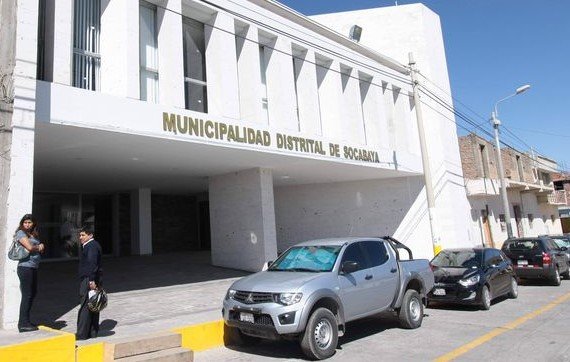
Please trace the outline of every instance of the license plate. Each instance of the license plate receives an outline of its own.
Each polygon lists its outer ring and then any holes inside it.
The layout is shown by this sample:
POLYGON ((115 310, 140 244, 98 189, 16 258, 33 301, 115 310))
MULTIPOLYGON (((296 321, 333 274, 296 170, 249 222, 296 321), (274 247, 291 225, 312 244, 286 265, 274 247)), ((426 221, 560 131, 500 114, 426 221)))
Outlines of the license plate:
POLYGON ((248 313, 240 312, 240 321, 245 322, 254 323, 254 316, 252 313, 248 313))
POLYGON ((528 265, 528 261, 526 260, 517 260, 517 264, 520 266, 526 266, 528 265))
POLYGON ((434 288, 433 295, 442 296, 446 295, 446 293, 445 289, 440 288, 436 288, 435 290, 434 288))

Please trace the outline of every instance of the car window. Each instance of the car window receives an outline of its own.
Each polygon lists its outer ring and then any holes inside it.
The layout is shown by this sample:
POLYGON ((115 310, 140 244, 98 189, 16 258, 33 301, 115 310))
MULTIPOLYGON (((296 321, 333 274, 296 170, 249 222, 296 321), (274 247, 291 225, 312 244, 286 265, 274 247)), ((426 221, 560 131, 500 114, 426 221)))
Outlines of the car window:
POLYGON ((471 268, 480 268, 482 263, 482 254, 481 250, 468 249, 466 250, 443 250, 439 253, 432 259, 431 264, 437 267, 448 267, 471 268))
POLYGON ((278 258, 271 266, 268 270, 271 271, 295 271, 318 272, 327 272, 333 269, 336 259, 342 246, 297 246, 289 249, 278 258))
POLYGON ((513 240, 505 243, 504 248, 505 250, 514 251, 525 251, 540 250, 542 249, 539 240, 513 240))
POLYGON ((357 241, 356 243, 350 244, 345 251, 342 258, 342 263, 349 261, 357 262, 359 266, 358 270, 369 268, 369 264, 367 259, 361 247, 362 243, 357 241))
POLYGON ((378 266, 384 264, 388 260, 388 256, 386 248, 383 242, 376 241, 372 240, 362 242, 366 253, 370 259, 371 267, 378 266))
POLYGON ((546 243, 548 250, 559 250, 560 248, 552 239, 548 239, 547 241, 546 239, 546 243))

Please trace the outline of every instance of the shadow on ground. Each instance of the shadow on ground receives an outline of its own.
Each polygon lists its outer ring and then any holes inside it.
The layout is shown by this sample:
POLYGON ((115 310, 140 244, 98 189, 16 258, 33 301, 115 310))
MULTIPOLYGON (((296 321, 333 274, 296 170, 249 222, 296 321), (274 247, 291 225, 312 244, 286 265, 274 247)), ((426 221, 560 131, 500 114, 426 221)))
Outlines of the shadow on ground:
MULTIPOLYGON (((390 312, 386 312, 375 316, 348 323, 346 327, 347 333, 339 339, 337 350, 342 350, 343 346, 350 343, 393 328, 400 328, 398 320, 394 313, 390 312)), ((251 346, 237 346, 227 345, 226 347, 233 350, 254 355, 282 359, 307 359, 303 353, 298 341, 294 340, 282 340, 276 341, 262 340, 258 343, 251 346)))
MULTIPOLYGON (((111 257, 103 258, 103 286, 108 293, 125 292, 146 289, 196 283, 243 276, 248 274, 247 272, 217 267, 210 265, 210 252, 185 252, 147 256, 111 257)), ((56 329, 65 328, 69 322, 59 319, 79 304, 79 281, 77 276, 78 260, 72 261, 44 262, 40 265, 39 276, 38 294, 32 310, 32 319, 37 323, 56 329)), ((106 320, 101 322, 101 331, 109 334, 116 325, 116 321, 106 320)))

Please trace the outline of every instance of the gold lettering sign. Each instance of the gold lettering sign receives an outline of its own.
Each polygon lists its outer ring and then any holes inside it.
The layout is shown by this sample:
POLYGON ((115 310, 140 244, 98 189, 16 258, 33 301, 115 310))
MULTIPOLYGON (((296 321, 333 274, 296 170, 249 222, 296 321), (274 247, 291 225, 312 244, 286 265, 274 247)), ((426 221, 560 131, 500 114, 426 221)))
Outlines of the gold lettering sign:
MULTIPOLYGON (((208 139, 268 147, 272 147, 272 138, 270 132, 265 130, 260 130, 248 127, 222 123, 215 121, 163 112, 163 131, 172 133, 176 135, 186 135, 208 139)), ((275 135, 275 148, 302 153, 326 156, 327 154, 323 141, 277 133, 275 135)), ((347 146, 343 146, 341 154, 341 145, 334 143, 329 143, 328 148, 328 155, 334 157, 358 161, 373 163, 380 163, 378 155, 376 151, 347 146)))

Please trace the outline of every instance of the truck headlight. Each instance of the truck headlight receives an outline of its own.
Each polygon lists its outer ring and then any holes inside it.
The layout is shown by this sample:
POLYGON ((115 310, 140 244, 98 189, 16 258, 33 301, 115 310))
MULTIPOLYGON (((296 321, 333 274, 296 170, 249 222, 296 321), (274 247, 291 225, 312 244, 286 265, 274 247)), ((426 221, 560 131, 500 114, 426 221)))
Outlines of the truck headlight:
POLYGON ((477 273, 477 275, 471 276, 471 277, 459 280, 459 284, 465 287, 468 287, 476 284, 479 283, 480 279, 480 277, 477 273))
POLYGON ((227 292, 225 299, 227 300, 232 299, 233 299, 234 295, 236 294, 236 290, 230 289, 227 292))
POLYGON ((282 304, 288 306, 299 302, 302 298, 302 293, 279 293, 274 295, 274 301, 280 304, 282 304))

